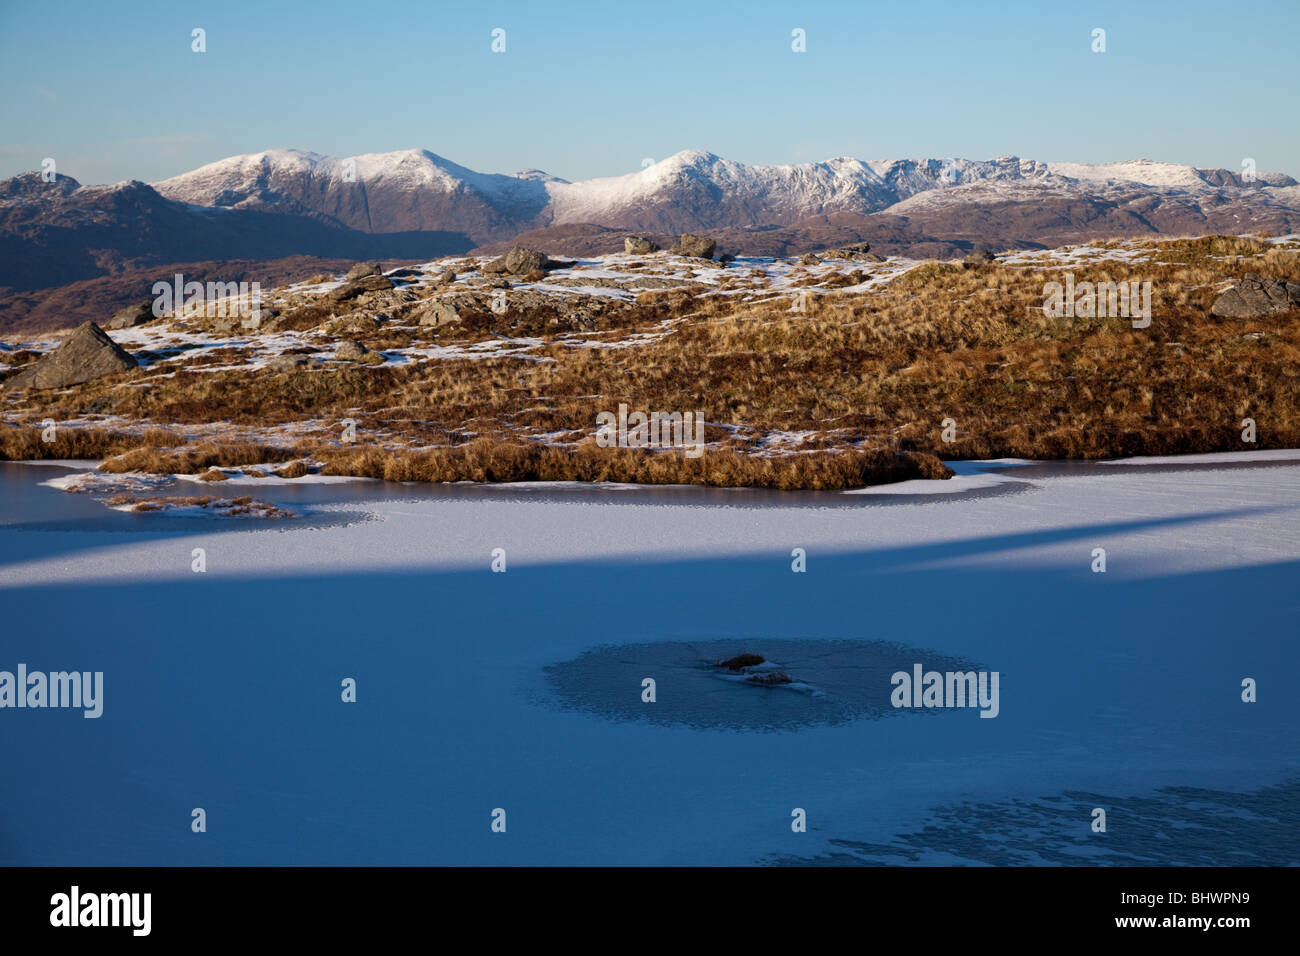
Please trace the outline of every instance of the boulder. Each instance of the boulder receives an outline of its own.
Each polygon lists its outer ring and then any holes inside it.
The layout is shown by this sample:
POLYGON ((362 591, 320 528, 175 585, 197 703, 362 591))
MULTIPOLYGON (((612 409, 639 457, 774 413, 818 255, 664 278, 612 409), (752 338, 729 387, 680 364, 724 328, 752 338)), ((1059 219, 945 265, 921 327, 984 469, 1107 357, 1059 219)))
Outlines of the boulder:
POLYGON ((863 261, 878 262, 885 261, 880 257, 870 252, 870 245, 866 242, 859 242, 828 250, 821 254, 821 259, 841 259, 855 261, 863 261))
POLYGON ((357 362, 367 364, 380 364, 385 361, 384 356, 355 341, 345 341, 338 346, 334 357, 339 361, 357 362))
POLYGON ((267 361, 267 368, 276 371, 292 371, 302 368, 312 367, 320 364, 318 359, 302 354, 280 354, 267 361))
POLYGON ((358 313, 339 317, 328 322, 322 328, 331 335, 358 334, 364 335, 378 332, 381 327, 382 314, 373 316, 358 313))
POLYGON ((123 308, 114 313, 107 324, 108 328, 112 330, 127 329, 151 321, 155 318, 152 310, 153 304, 151 299, 140 303, 123 308))
POLYGON ((716 241, 707 237, 690 234, 682 234, 678 243, 671 251, 676 254, 688 257, 707 259, 712 259, 716 248, 716 241))
POLYGON ((995 261, 995 257, 989 250, 980 248, 973 250, 964 257, 962 261, 963 268, 970 269, 981 265, 985 265, 995 261))
POLYGON ((351 267, 345 276, 345 280, 350 282, 370 276, 381 275, 382 271, 381 264, 376 261, 371 262, 358 262, 351 267))
POLYGON ((393 282, 383 275, 372 275, 355 280, 349 281, 328 293, 326 298, 334 302, 347 301, 367 292, 389 290, 393 288, 393 282))
POLYGON ((462 318, 456 306, 444 300, 434 300, 426 307, 420 315, 419 322, 420 326, 430 326, 439 327, 460 322, 462 318))
POLYGON ((630 235, 625 237, 625 254, 648 254, 656 252, 660 250, 660 246, 652 240, 644 237, 630 235))
POLYGON ((60 388, 83 383, 138 367, 138 361, 119 346, 94 322, 86 322, 71 333, 55 350, 36 362, 29 365, 4 384, 8 390, 60 388))
POLYGON ((1300 283, 1263 279, 1252 273, 1246 273, 1238 284, 1220 295, 1211 306, 1211 315, 1218 317, 1251 318, 1273 315, 1300 306, 1300 283))
POLYGON ((515 246, 505 255, 482 267, 482 272, 496 274, 523 275, 536 270, 544 271, 552 266, 546 254, 521 246, 515 246))

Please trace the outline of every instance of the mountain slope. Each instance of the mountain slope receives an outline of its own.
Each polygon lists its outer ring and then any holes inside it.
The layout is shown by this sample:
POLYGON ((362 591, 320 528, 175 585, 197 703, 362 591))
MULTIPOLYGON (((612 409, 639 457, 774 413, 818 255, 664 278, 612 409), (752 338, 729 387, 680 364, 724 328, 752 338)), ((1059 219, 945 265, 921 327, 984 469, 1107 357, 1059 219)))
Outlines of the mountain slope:
POLYGON ((331 224, 369 233, 437 230, 464 233, 479 242, 518 229, 521 223, 531 223, 548 204, 547 184, 557 180, 533 169, 515 176, 478 173, 422 149, 339 159, 297 150, 274 150, 228 158, 155 184, 157 191, 167 198, 188 204, 248 209, 316 218, 331 224))
POLYGON ((347 258, 368 256, 422 257, 460 251, 473 244, 464 234, 433 230, 375 235, 342 227, 305 214, 269 215, 249 208, 208 207, 171 201, 145 183, 133 181, 107 186, 83 186, 65 175, 48 184, 33 172, 0 183, 0 289, 25 290, 44 288, 158 264, 239 258, 267 260, 300 255, 347 258))
POLYGON ((36 291, 94 279, 146 274, 179 263, 201 263, 206 270, 232 260, 263 262, 301 257, 421 261, 478 248, 498 248, 522 234, 549 253, 574 254, 616 250, 625 231, 656 235, 663 244, 682 232, 708 232, 730 254, 785 255, 867 240, 885 254, 948 257, 980 244, 1000 249, 1054 246, 1106 237, 1300 232, 1300 184, 1286 175, 1262 173, 1248 184, 1236 172, 1141 160, 1096 165, 1002 157, 984 161, 926 158, 863 161, 845 156, 817 163, 763 166, 739 163, 702 150, 687 150, 626 175, 570 183, 534 169, 510 175, 480 173, 423 149, 336 158, 298 150, 271 150, 224 159, 150 186, 139 181, 88 187, 62 176, 47 184, 35 173, 0 182, 0 298, 21 294, 28 314, 42 308, 36 291))
MULTIPOLYGON (((338 159, 295 150, 275 150, 223 160, 156 184, 161 195, 190 204, 271 211, 314 218, 366 232, 395 232, 440 229, 463 233, 483 245, 533 229, 579 222, 661 233, 793 224, 811 216, 841 213, 906 215, 982 204, 1053 203, 1068 230, 1070 208, 1096 206, 1169 205, 1161 217, 1191 230, 1215 218, 1209 211, 1242 199, 1247 220, 1256 203, 1294 209, 1296 200, 1282 193, 1296 181, 1286 176, 1262 173, 1256 183, 1244 183, 1237 173, 1142 160, 1096 165, 1028 160, 1009 155, 986 161, 930 158, 864 161, 844 156, 818 163, 767 166, 742 164, 703 150, 685 150, 641 170, 618 176, 571 183, 533 170, 512 176, 478 173, 422 149, 338 159), (942 197, 932 209, 929 197, 942 197)), ((1240 210, 1217 221, 1241 221, 1240 210)))

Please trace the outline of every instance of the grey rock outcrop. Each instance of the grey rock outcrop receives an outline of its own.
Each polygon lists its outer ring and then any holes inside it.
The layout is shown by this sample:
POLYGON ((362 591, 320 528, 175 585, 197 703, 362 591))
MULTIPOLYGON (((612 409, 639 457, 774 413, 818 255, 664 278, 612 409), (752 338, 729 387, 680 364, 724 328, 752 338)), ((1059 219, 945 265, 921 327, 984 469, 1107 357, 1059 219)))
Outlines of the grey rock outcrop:
POLYGON ((125 307, 114 313, 107 324, 107 328, 113 330, 127 329, 151 321, 155 318, 152 309, 153 304, 151 300, 147 300, 140 303, 125 307))
POLYGON ((1300 306, 1300 283, 1263 279, 1252 273, 1246 273, 1238 284, 1220 295, 1211 306, 1211 314, 1217 317, 1250 318, 1274 315, 1300 306))
POLYGON ((60 388, 83 383, 138 367, 138 361, 119 346, 95 323, 87 322, 77 328, 52 352, 24 369, 4 384, 8 390, 60 388))
POLYGON ((671 251, 676 254, 688 257, 706 259, 712 259, 716 250, 716 241, 707 237, 687 233, 681 235, 679 242, 671 251))
POLYGON ((649 239, 642 236, 625 236, 624 242, 626 254, 648 254, 656 252, 660 250, 660 245, 649 239))
POLYGON ((328 293, 326 298, 334 302, 347 301, 367 292, 390 290, 394 287, 392 281, 383 275, 373 275, 347 282, 328 293))
POLYGON ((822 260, 832 259, 839 260, 878 262, 885 261, 882 257, 870 252, 870 244, 866 242, 858 242, 835 248, 826 250, 819 255, 822 260))
POLYGON ((367 364, 381 364, 386 360, 382 354, 377 352, 356 341, 344 341, 338 347, 334 357, 339 360, 367 364))
POLYGON ((358 262, 351 267, 345 276, 345 280, 350 282, 370 276, 382 274, 381 264, 375 260, 371 262, 358 262))
POLYGON ((420 313, 419 322, 420 326, 427 326, 440 327, 462 321, 462 317, 456 306, 451 302, 439 299, 431 301, 427 307, 420 313))
POLYGON ((319 359, 303 354, 281 354, 270 359, 267 363, 268 368, 275 371, 291 371, 318 366, 320 363, 319 359))
POLYGON ((520 246, 515 246, 505 255, 483 266, 481 272, 495 274, 524 275, 534 271, 545 271, 552 266, 549 258, 544 254, 535 250, 520 246))

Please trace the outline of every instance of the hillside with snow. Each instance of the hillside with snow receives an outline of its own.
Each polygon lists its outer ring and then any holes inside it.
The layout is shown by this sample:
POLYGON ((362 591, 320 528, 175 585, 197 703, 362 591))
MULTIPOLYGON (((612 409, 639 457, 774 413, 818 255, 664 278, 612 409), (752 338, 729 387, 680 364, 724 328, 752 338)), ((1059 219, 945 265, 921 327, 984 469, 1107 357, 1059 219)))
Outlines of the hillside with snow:
MULTIPOLYGON (((905 213, 916 196, 943 196, 938 205, 1091 197, 1125 201, 1139 196, 1178 201, 1194 210, 1241 198, 1253 201, 1297 182, 1286 175, 1263 173, 1251 184, 1233 172, 1144 160, 1099 164, 1041 161, 1005 156, 985 161, 927 158, 864 161, 846 156, 804 165, 748 165, 692 148, 625 175, 570 182, 533 169, 513 175, 479 173, 423 149, 337 158, 296 150, 274 150, 222 160, 155 184, 164 197, 194 205, 270 211, 317 217, 369 233, 436 229, 463 232, 480 244, 539 227, 578 223, 666 232, 792 224, 813 215, 905 213)), ((1276 198, 1290 206, 1290 195, 1276 198)))

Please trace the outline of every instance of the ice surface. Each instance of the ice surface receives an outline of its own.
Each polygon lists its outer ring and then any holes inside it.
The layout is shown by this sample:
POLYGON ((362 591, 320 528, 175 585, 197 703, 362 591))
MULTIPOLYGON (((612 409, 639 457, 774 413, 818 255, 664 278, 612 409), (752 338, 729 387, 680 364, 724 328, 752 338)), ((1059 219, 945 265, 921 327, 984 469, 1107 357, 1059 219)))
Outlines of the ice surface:
MULTIPOLYGON (((649 504, 630 490, 578 503, 558 494, 447 497, 373 483, 337 487, 377 519, 329 528, 255 528, 229 521, 171 531, 161 517, 130 533, 82 530, 74 520, 29 531, 0 499, 0 588, 7 597, 0 666, 104 671, 104 717, 41 710, 4 711, 0 761, 23 772, 0 775, 0 862, 61 864, 184 863, 745 863, 844 856, 843 862, 1011 862, 1029 859, 1203 863, 1220 846, 1222 862, 1300 862, 1292 797, 1300 726, 1300 644, 1293 639, 1300 568, 1300 453, 1280 462, 1073 466, 1064 471, 1003 461, 995 475, 1020 487, 1014 495, 834 496, 834 507, 736 492, 722 504, 667 499, 649 504), (912 657, 926 667, 957 659, 1002 675, 998 718, 967 711, 795 720, 859 694, 879 708, 887 669, 912 657), (761 652, 824 698, 715 679, 706 659, 723 648, 761 652), (1094 839, 1088 828, 1092 806, 1107 807, 1113 841, 1094 839), (853 659, 816 663, 827 642, 849 642, 853 659), (210 832, 198 839, 187 828, 192 806, 207 808, 210 832), (1258 703, 1241 702, 1242 678, 1259 681, 1258 703), (340 681, 357 679, 358 703, 341 703, 340 681), (656 678, 659 704, 641 702, 643 678, 656 678), (507 809, 508 833, 491 833, 490 812, 507 809), (792 809, 808 811, 808 833, 791 832, 792 809), (791 572, 792 549, 806 550, 806 572, 791 572), (895 657, 871 656, 873 641, 898 646, 895 657), (193 549, 205 548, 207 572, 191 571, 193 549), (1095 548, 1107 550, 1107 572, 1092 573, 1095 548), (508 559, 506 574, 489 570, 497 547, 508 559)), ((77 511, 84 498, 39 486, 31 489, 77 511)))

